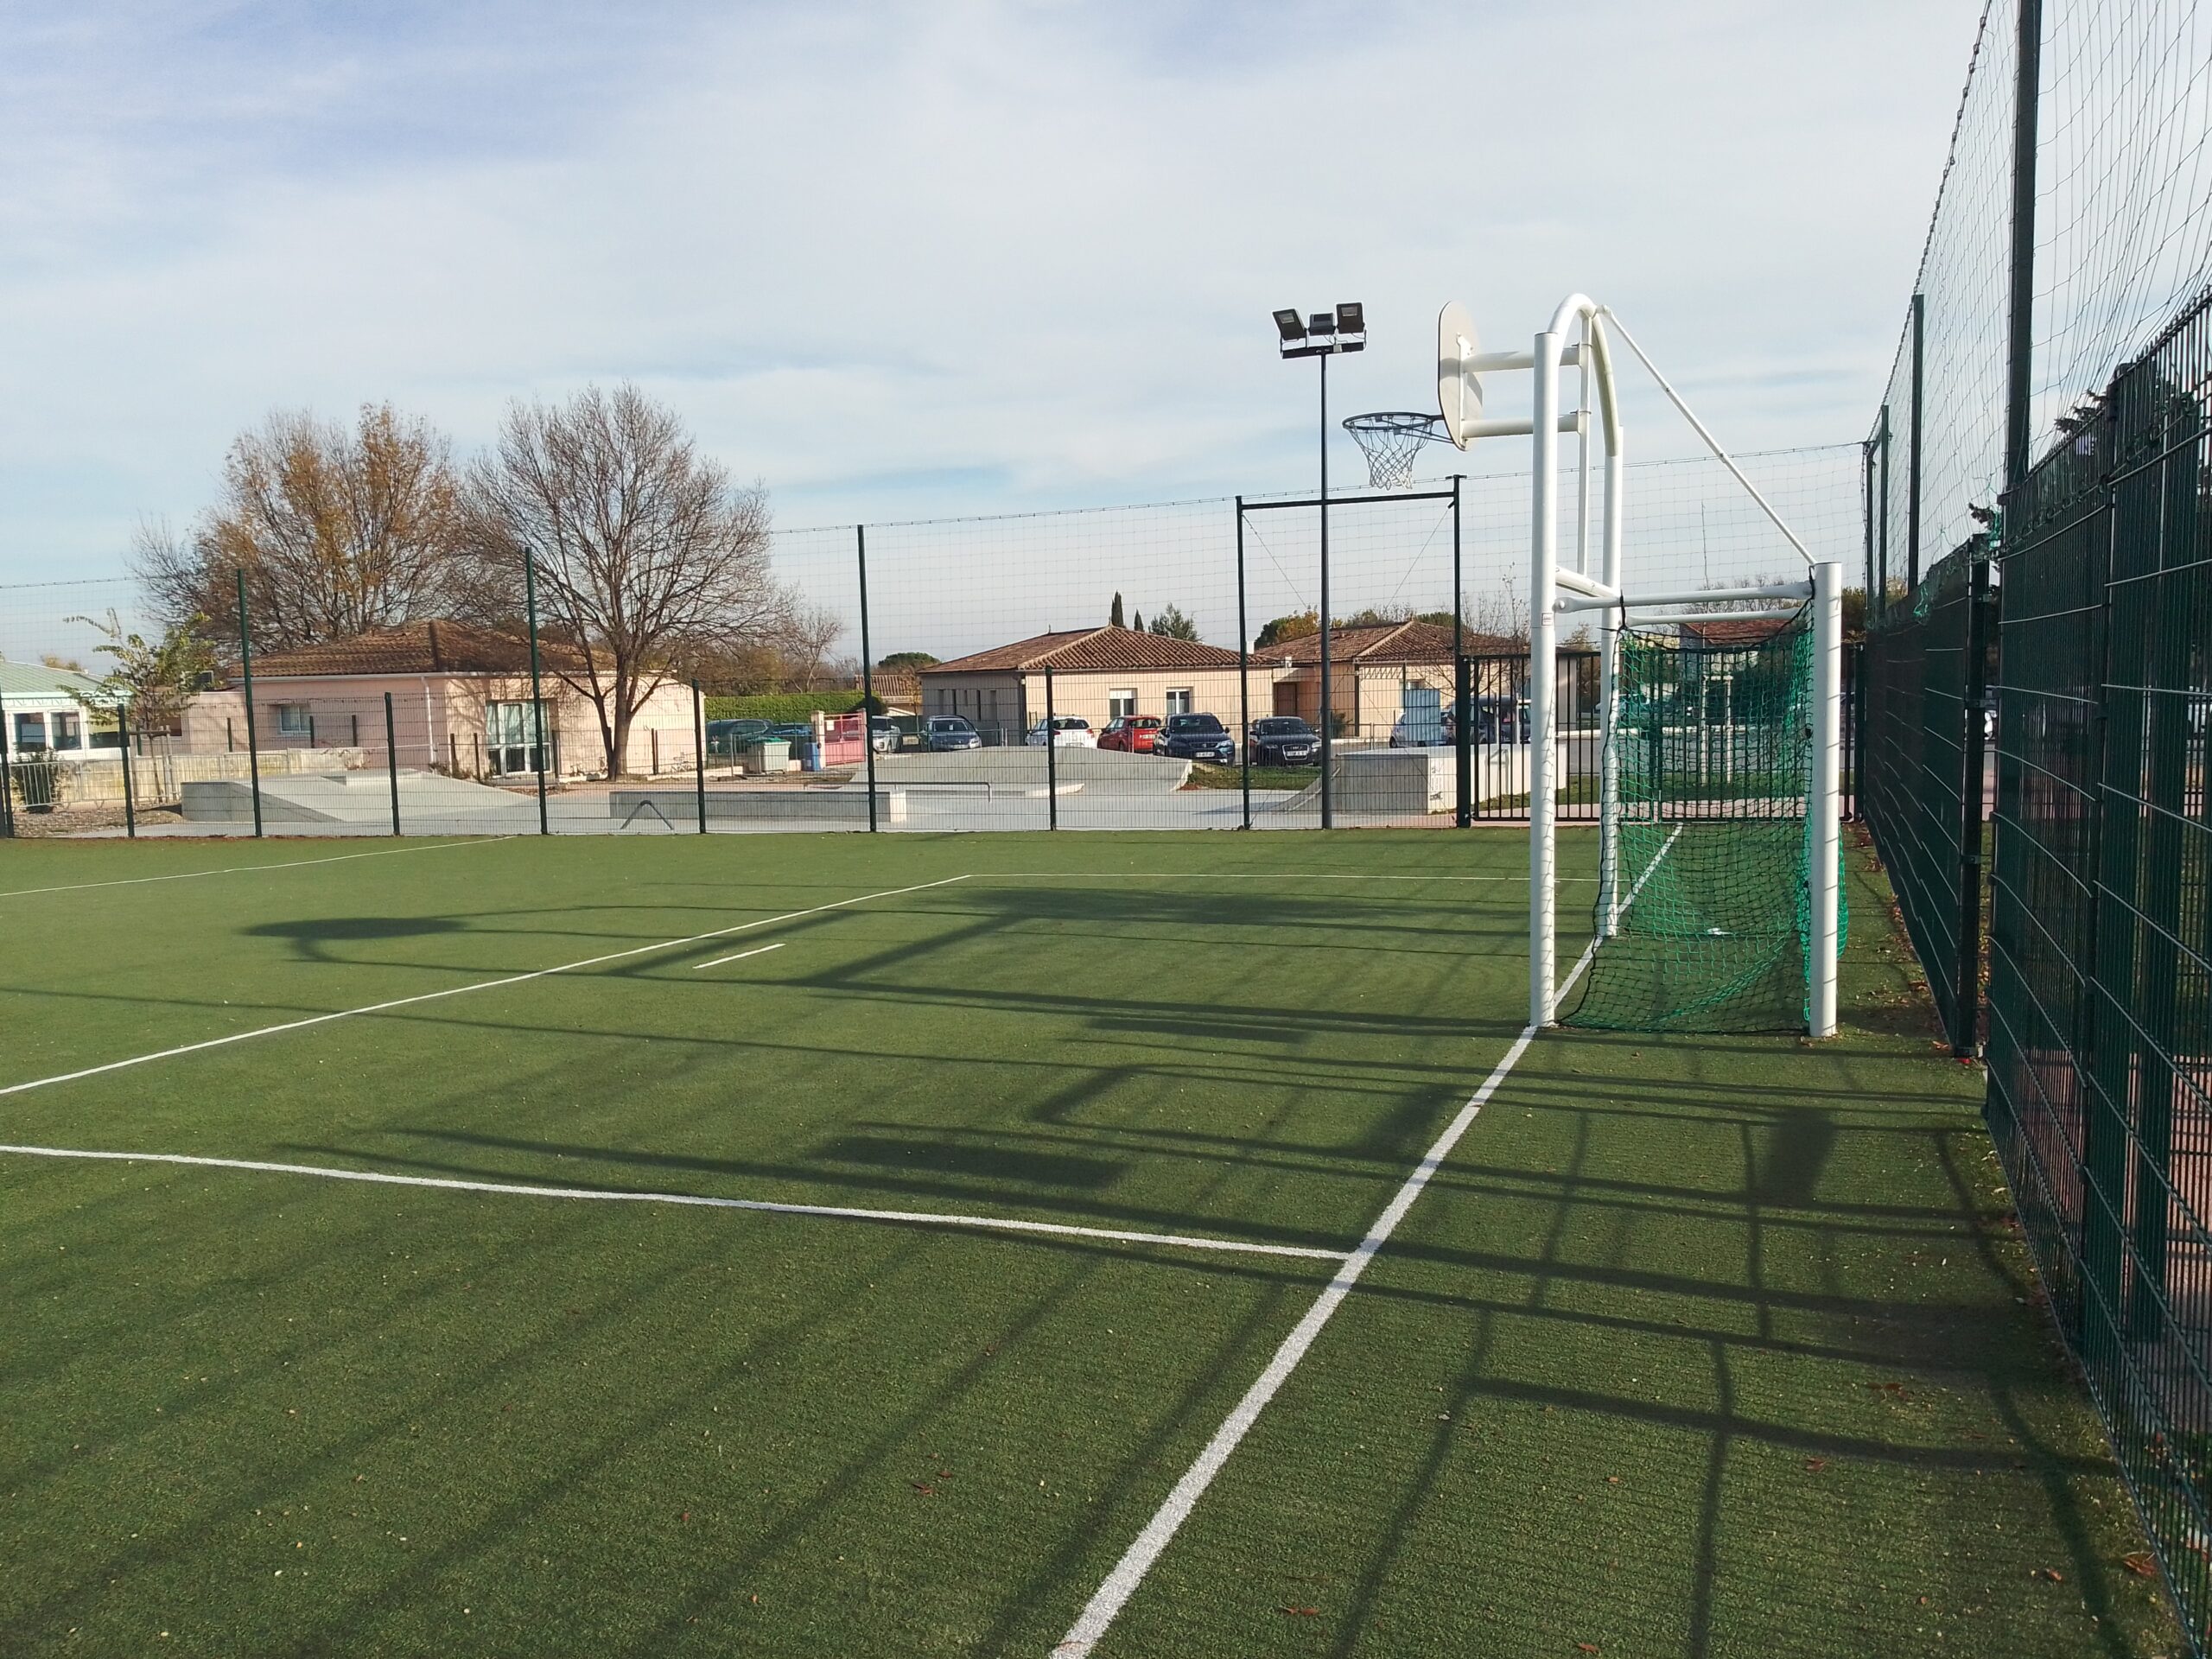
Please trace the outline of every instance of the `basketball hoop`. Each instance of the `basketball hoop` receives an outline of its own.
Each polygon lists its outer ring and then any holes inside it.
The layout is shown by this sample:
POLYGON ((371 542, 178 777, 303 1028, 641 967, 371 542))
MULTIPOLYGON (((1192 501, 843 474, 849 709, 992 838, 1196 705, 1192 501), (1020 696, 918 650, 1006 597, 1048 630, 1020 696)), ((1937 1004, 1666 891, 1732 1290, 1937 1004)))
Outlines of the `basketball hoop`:
POLYGON ((1367 461, 1371 488, 1401 490, 1412 486, 1414 459, 1423 443, 1446 438, 1445 422, 1440 415, 1394 411, 1357 415, 1345 419, 1342 424, 1362 449, 1367 461))

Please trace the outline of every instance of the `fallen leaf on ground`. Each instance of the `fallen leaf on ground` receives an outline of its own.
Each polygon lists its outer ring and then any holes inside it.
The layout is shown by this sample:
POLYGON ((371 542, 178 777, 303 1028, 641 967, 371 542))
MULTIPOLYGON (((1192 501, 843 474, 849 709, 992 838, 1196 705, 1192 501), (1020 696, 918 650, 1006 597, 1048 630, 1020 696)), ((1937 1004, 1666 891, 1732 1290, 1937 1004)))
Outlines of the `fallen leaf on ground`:
POLYGON ((2127 1571, 2138 1576, 2148 1578, 2156 1576, 2157 1569, 2154 1559, 2148 1550, 2130 1553, 2122 1558, 2121 1564, 2127 1571))
POLYGON ((1808 1471, 1816 1473, 1823 1471, 1827 1467, 1827 1459, 1818 1457, 1806 1459, 1805 1465, 1808 1471))
POLYGON ((1283 1613, 1300 1617, 1308 1617, 1318 1616, 1319 1611, 1317 1607, 1303 1606, 1294 1606, 1285 1605, 1278 1606, 1277 1611, 1283 1613))
POLYGON ((2031 1575, 2055 1583, 2063 1582, 2063 1576, 2057 1570, 2046 1567, 2034 1570, 2031 1575))
POLYGON ((1599 1654, 1601 1650, 1597 1644, 1583 1642, 1579 1642, 1575 1644, 1579 1651, 1592 1654, 1599 1654))

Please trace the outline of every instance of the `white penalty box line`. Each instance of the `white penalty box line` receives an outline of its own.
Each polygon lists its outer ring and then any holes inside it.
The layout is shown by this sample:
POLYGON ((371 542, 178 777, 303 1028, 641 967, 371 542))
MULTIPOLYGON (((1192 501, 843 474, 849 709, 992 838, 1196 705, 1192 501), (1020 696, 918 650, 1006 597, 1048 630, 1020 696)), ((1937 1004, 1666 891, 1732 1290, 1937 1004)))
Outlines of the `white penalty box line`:
POLYGON ((3 1097, 265 1037, 311 1028, 342 1020, 381 1013, 467 994, 514 985, 655 952, 676 949, 880 899, 930 890, 970 879, 964 874, 937 880, 868 893, 681 938, 659 941, 545 968, 302 1018, 228 1034, 41 1078, 0 1086, 3 1097))
POLYGON ((1341 1262, 1345 1253, 1339 1249, 1179 1234, 1112 1229, 963 1213, 944 1213, 820 1205, 668 1192, 590 1188, 457 1178, 433 1177, 324 1166, 181 1154, 0 1144, 0 1156, 166 1165, 308 1177, 337 1181, 547 1199, 683 1206, 1082 1239, 1104 1243, 1341 1262))

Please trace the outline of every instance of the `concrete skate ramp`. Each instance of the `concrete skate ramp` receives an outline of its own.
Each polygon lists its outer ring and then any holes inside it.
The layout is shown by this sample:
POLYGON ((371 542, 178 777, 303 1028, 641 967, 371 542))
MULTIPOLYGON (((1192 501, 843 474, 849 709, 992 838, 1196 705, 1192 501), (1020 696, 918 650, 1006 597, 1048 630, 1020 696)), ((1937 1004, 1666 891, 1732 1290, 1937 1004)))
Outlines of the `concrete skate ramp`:
MULTIPOLYGON (((708 822, 781 823, 826 822, 865 824, 869 821, 868 791, 863 784, 840 787, 774 788, 709 787, 704 795, 708 822)), ((693 789, 617 789, 608 796, 610 815, 622 826, 662 824, 675 828, 696 828, 700 800, 693 789)), ((895 824, 907 821, 907 796, 903 791, 880 785, 875 794, 877 822, 895 824)))
MULTIPOLYGON (((989 785, 994 792, 1031 794, 1042 800, 1049 785, 1045 749, 1012 747, 941 753, 900 753, 879 757, 876 770, 878 789, 910 785, 921 788, 989 785)), ((1191 763, 1140 754, 1064 747, 1056 752, 1052 772, 1060 793, 1171 795, 1187 780, 1191 763)))
MULTIPOLYGON (((391 810, 390 775, 380 768, 339 772, 267 776, 261 782, 262 817, 264 823, 389 824, 391 810)), ((492 820, 502 815, 528 816, 534 824, 534 804, 515 792, 404 768, 397 774, 403 823, 430 819, 492 820)), ((222 779, 181 785, 181 815, 189 822, 251 823, 254 816, 252 788, 249 780, 222 779)))

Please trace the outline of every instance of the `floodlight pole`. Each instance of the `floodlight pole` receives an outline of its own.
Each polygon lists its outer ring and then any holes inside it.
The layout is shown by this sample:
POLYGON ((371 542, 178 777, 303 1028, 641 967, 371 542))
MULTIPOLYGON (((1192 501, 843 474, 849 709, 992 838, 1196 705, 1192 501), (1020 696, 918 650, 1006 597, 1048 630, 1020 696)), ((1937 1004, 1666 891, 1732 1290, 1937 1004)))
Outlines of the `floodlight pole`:
POLYGON ((251 625, 244 569, 241 565, 236 573, 237 606, 240 637, 243 689, 248 743, 250 780, 255 838, 261 838, 264 835, 258 769, 257 737, 254 704, 250 633, 251 625))
POLYGON ((1332 770, 1333 714, 1332 687, 1332 626, 1329 571, 1328 421, 1326 375, 1329 354, 1319 355, 1320 416, 1319 521, 1319 663, 1320 710, 1320 768, 1319 788, 1320 824, 1324 830, 1333 828, 1332 770))

